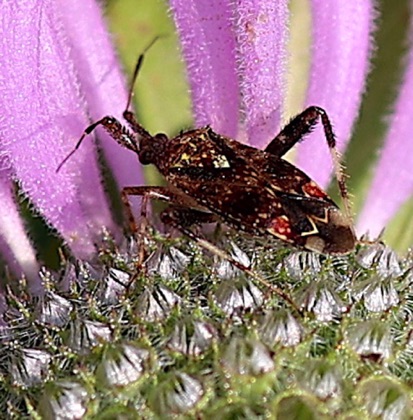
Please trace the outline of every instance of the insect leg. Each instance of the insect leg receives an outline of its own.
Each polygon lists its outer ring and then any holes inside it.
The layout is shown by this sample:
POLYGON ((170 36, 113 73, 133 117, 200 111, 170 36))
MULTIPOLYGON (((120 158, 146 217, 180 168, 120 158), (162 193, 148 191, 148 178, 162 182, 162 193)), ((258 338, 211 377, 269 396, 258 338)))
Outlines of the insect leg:
MULTIPOLYGON (((265 151, 274 155, 280 158, 294 146, 298 142, 304 138, 304 136, 311 132, 317 123, 321 115, 326 115, 326 113, 323 109, 313 106, 311 106, 293 118, 268 145, 265 150, 265 151)), ((334 134, 331 138, 327 137, 327 140, 329 147, 335 147, 334 134)))
POLYGON ((141 267, 144 259, 144 245, 142 239, 145 231, 147 216, 146 211, 147 203, 149 199, 162 201, 172 203, 181 207, 182 214, 185 218, 185 225, 188 226, 195 224, 207 223, 216 221, 217 217, 213 214, 188 207, 191 204, 186 197, 176 194, 165 187, 147 186, 139 186, 137 187, 126 187, 121 190, 121 195, 129 225, 130 230, 138 241, 138 266, 141 267), (130 196, 142 196, 141 214, 142 222, 138 227, 133 213, 129 199, 130 196))
MULTIPOLYGON (((124 205, 126 214, 131 232, 135 235, 138 231, 138 229, 129 199, 130 196, 142 196, 145 200, 152 199, 168 202, 177 202, 177 197, 169 189, 165 187, 147 186, 140 186, 134 187, 132 186, 123 188, 121 192, 121 198, 124 205)), ((146 210, 143 206, 142 210, 143 212, 143 216, 146 216, 146 210)))
POLYGON ((147 212, 147 203, 150 198, 167 202, 176 201, 175 195, 165 187, 143 186, 131 187, 124 187, 121 192, 121 198, 124 205, 125 211, 128 221, 130 230, 138 242, 138 254, 137 267, 142 268, 145 257, 145 253, 143 237, 146 228, 147 212), (129 199, 130 196, 142 196, 141 215, 142 221, 138 228, 131 206, 129 199))
POLYGON ((348 192, 342 167, 340 163, 339 153, 336 148, 336 142, 335 137, 330 120, 325 110, 319 107, 314 106, 310 106, 301 113, 292 119, 272 141, 264 151, 275 155, 281 157, 306 135, 311 132, 319 120, 321 120, 327 142, 333 162, 336 179, 342 199, 346 217, 351 225, 352 214, 348 192))
POLYGON ((212 213, 206 212, 191 208, 184 207, 172 205, 165 210, 165 214, 161 213, 161 218, 164 223, 168 224, 168 212, 173 212, 179 220, 179 225, 183 227, 188 228, 194 225, 201 225, 201 224, 217 222, 218 220, 218 216, 212 213))
MULTIPOLYGON (((296 310, 300 312, 299 308, 291 298, 279 288, 271 284, 249 267, 242 264, 234 259, 227 253, 210 242, 200 237, 190 230, 189 226, 196 223, 204 223, 211 222, 216 220, 216 216, 212 214, 195 209, 189 208, 185 198, 174 193, 167 188, 161 187, 142 186, 140 187, 127 187, 122 190, 122 200, 125 206, 131 228, 134 233, 138 232, 137 226, 132 212, 129 200, 129 196, 141 196, 171 203, 172 205, 163 211, 161 215, 161 219, 164 223, 173 227, 185 235, 199 244, 203 248, 228 261, 236 267, 245 272, 287 302, 296 310)), ((144 256, 139 254, 138 265, 142 264, 144 256)))
POLYGON ((271 284, 251 268, 244 265, 230 256, 228 253, 206 240, 197 235, 183 223, 183 217, 180 213, 181 209, 174 206, 170 206, 162 212, 161 219, 164 223, 175 228, 183 234, 198 243, 203 248, 211 252, 217 256, 226 260, 242 271, 243 271, 287 302, 300 314, 300 310, 291 297, 279 288, 271 284))

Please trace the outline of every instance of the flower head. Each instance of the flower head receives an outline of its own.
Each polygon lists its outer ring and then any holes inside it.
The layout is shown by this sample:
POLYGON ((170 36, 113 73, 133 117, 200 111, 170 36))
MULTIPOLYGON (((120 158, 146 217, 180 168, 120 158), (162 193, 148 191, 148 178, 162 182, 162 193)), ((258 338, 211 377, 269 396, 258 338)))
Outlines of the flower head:
MULTIPOLYGON (((100 8, 94 0, 61 4, 48 0, 6 5, 3 10, 2 43, 3 62, 0 71, 3 110, 0 128, 3 216, 0 222, 0 249, 13 271, 25 273, 35 289, 38 285, 36 255, 19 216, 15 188, 29 200, 31 208, 47 222, 78 257, 90 257, 95 251, 103 227, 117 238, 121 229, 114 220, 92 141, 86 141, 59 174, 54 170, 73 147, 87 125, 108 113, 120 118, 126 103, 126 88, 100 8)), ((291 15, 288 1, 253 0, 243 1, 215 0, 209 2, 170 0, 170 8, 180 37, 192 95, 196 126, 210 124, 218 132, 260 148, 265 147, 279 131, 286 117, 285 113, 289 58, 288 45, 291 15)), ((302 108, 312 104, 324 107, 333 121, 339 149, 344 151, 358 116, 367 81, 374 42, 375 13, 373 0, 355 4, 340 0, 330 4, 317 0, 311 0, 311 26, 310 70, 302 108)), ((394 163, 403 149, 399 143, 408 130, 410 61, 408 62, 391 126, 371 189, 358 221, 359 233, 378 234, 410 193, 408 163, 410 153, 405 153, 399 181, 394 163), (400 190, 388 187, 401 184, 400 190)), ((333 172, 322 130, 317 128, 298 148, 297 165, 305 170, 322 186, 327 187, 333 172)), ((119 187, 144 184, 134 156, 114 143, 106 133, 98 129, 95 137, 119 187)))

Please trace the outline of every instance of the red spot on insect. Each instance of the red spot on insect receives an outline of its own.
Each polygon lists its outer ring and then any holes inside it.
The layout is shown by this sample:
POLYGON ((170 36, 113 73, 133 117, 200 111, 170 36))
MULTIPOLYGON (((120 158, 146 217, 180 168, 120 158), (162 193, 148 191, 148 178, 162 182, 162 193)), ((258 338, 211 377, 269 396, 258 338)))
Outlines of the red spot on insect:
POLYGON ((302 191, 308 196, 318 198, 326 198, 327 194, 317 185, 312 181, 310 181, 302 186, 302 191))
POLYGON ((269 228, 269 231, 278 236, 289 238, 291 235, 291 227, 289 219, 285 216, 281 216, 277 217, 271 221, 269 228))

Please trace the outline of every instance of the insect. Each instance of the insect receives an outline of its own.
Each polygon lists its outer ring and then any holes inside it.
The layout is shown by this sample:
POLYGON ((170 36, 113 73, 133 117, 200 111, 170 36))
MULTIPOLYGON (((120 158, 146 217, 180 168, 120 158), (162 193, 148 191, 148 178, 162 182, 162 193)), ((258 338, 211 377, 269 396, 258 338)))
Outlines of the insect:
POLYGON ((99 126, 103 127, 117 143, 137 154, 141 165, 153 164, 168 182, 169 187, 151 186, 133 186, 124 188, 121 194, 131 228, 134 233, 138 231, 129 200, 130 196, 142 196, 145 200, 152 199, 164 201, 170 205, 161 213, 161 221, 174 227, 203 246, 247 272, 288 300, 284 292, 270 284, 248 267, 244 266, 214 245, 194 233, 190 226, 209 222, 220 221, 233 228, 254 236, 272 236, 297 247, 326 254, 346 254, 355 248, 356 239, 351 220, 347 190, 336 150, 334 133, 328 116, 322 108, 311 106, 290 121, 263 151, 214 132, 209 126, 186 131, 173 138, 169 138, 164 134, 151 135, 136 119, 134 113, 129 110, 133 89, 147 49, 139 57, 134 73, 127 103, 123 116, 130 127, 123 126, 115 117, 106 116, 87 127, 74 149, 59 166, 58 171, 79 147, 83 140, 99 126), (335 167, 336 176, 346 211, 341 211, 328 195, 306 174, 283 159, 283 155, 307 134, 321 121, 335 167))

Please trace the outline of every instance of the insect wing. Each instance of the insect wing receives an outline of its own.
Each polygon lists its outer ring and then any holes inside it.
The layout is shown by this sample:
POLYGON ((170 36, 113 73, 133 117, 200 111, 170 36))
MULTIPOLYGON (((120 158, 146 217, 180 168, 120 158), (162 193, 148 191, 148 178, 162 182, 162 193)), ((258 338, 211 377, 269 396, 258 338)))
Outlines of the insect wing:
POLYGON ((234 140, 223 138, 209 129, 198 133, 185 143, 173 165, 168 168, 167 179, 175 187, 196 201, 198 205, 218 215, 226 224, 252 235, 271 235, 297 246, 323 253, 339 254, 348 252, 354 248, 355 236, 351 225, 335 204, 320 187, 304 173, 290 163, 266 152, 243 145, 234 140))
POLYGON ((281 192, 277 192, 278 196, 285 214, 285 220, 275 219, 272 221, 272 225, 269 229, 275 236, 279 236, 281 230, 288 230, 291 236, 290 240, 294 243, 313 251, 330 254, 343 254, 349 252, 354 248, 356 240, 352 226, 334 203, 320 198, 304 196, 281 192))

